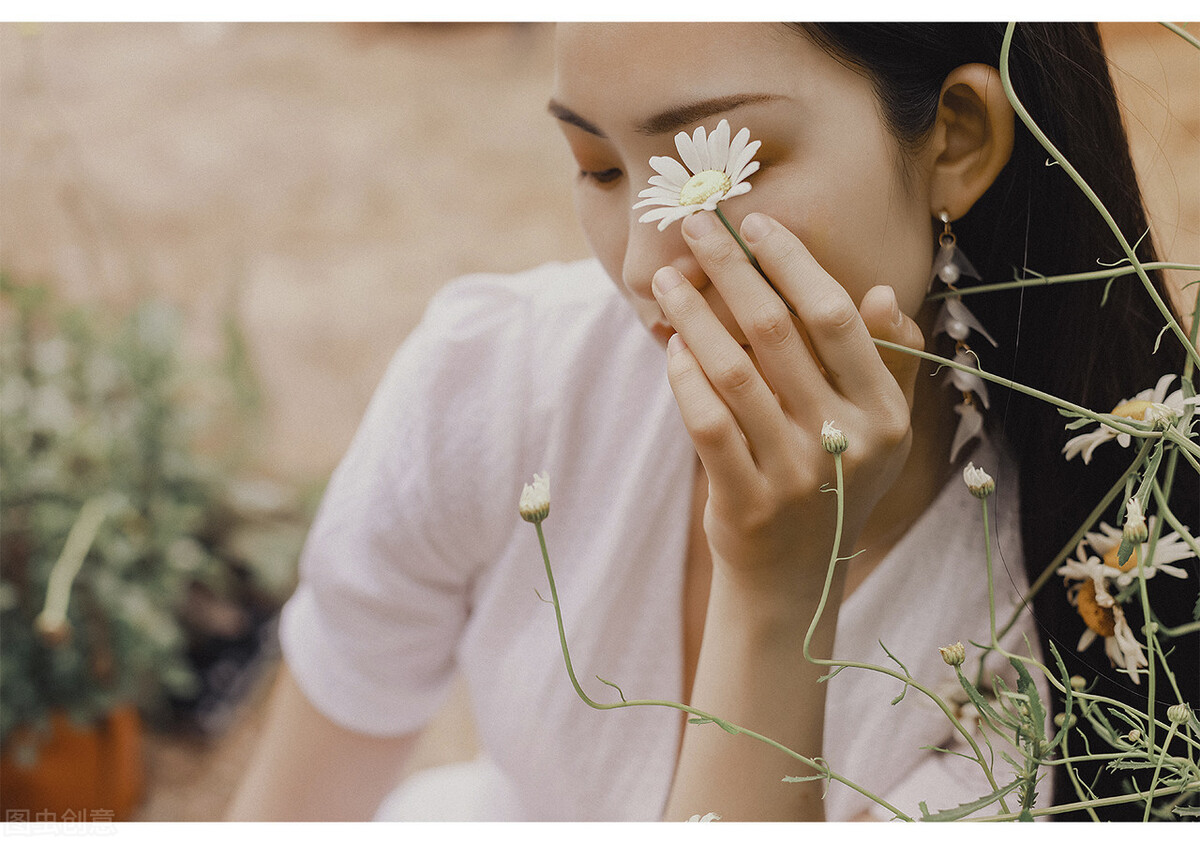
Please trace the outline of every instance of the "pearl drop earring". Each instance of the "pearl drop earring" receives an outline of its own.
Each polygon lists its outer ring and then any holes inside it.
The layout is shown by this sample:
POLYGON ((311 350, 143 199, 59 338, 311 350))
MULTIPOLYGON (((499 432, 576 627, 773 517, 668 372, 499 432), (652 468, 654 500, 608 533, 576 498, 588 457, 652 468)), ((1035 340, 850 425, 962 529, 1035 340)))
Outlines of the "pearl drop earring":
MULTIPOLYGON (((986 382, 978 376, 958 369, 950 368, 947 374, 947 383, 962 393, 962 402, 953 409, 961 417, 950 448, 950 461, 954 462, 959 452, 965 444, 981 434, 984 420, 978 404, 982 403, 984 409, 990 408, 986 382)), ((963 366, 978 368, 977 358, 967 341, 973 331, 981 335, 996 348, 997 343, 956 294, 946 298, 935 323, 934 336, 945 333, 955 341, 955 362, 963 366)), ((930 281, 939 280, 951 291, 957 291, 956 285, 966 276, 980 280, 979 275, 965 255, 956 245, 956 238, 951 229, 949 212, 943 209, 938 216, 944 228, 938 239, 939 249, 934 260, 930 281)))

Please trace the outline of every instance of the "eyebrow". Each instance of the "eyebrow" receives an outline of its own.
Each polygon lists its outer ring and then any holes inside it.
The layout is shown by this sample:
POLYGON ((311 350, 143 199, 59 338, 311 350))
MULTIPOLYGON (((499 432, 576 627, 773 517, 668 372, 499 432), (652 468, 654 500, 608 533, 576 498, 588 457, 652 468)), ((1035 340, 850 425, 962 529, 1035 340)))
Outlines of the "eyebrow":
MULTIPOLYGON (((692 124, 718 113, 729 111, 744 105, 787 98, 780 95, 764 93, 744 93, 712 98, 679 105, 660 112, 637 124, 634 131, 643 136, 654 136, 670 132, 692 124)), ((547 106, 553 116, 562 121, 575 126, 602 139, 608 136, 594 124, 567 107, 552 99, 547 106)))

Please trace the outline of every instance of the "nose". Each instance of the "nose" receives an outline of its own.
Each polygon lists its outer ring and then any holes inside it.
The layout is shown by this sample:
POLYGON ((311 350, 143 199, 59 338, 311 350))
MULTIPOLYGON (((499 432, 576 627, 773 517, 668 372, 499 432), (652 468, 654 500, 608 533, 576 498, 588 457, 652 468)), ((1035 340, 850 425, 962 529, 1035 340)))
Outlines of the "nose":
POLYGON ((630 217, 628 235, 622 269, 623 284, 630 293, 637 297, 654 301, 651 284, 654 273, 664 266, 672 266, 700 290, 709 282, 682 236, 680 225, 676 222, 663 231, 659 231, 655 223, 640 223, 637 219, 645 209, 636 209, 630 217))

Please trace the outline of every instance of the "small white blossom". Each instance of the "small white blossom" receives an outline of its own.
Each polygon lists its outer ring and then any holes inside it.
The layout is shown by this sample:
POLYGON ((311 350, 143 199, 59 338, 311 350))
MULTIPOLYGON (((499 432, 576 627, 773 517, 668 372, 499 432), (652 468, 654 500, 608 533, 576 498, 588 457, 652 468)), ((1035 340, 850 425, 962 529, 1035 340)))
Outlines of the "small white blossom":
POLYGON ((632 207, 660 206, 643 213, 638 222, 658 222, 657 230, 662 231, 674 222, 701 210, 714 210, 721 201, 746 193, 752 188, 746 179, 760 168, 760 163, 753 159, 762 141, 750 141, 749 129, 743 128, 731 140, 729 122, 723 119, 709 136, 704 127, 698 127, 691 137, 684 131, 676 135, 675 144, 682 163, 669 156, 654 156, 648 161, 657 174, 649 179, 650 187, 638 193, 643 198, 632 207))
MULTIPOLYGON (((1118 565, 1117 556, 1124 532, 1102 521, 1097 532, 1087 532, 1081 546, 1085 544, 1104 559, 1104 575, 1116 583, 1118 589, 1123 589, 1138 577, 1137 560, 1145 560, 1149 554, 1149 544, 1145 541, 1135 548, 1136 559, 1132 556, 1123 568, 1118 565)), ((1145 578, 1150 579, 1158 572, 1181 579, 1187 577, 1186 570, 1169 564, 1195 557, 1194 553, 1178 533, 1173 531, 1160 536, 1155 546, 1153 561, 1142 566, 1145 578)), ((1154 529, 1156 518, 1152 516, 1147 519, 1147 535, 1154 529)))
POLYGON ((721 816, 713 812, 710 812, 702 816, 698 814, 693 815, 689 818, 689 822, 709 822, 721 820, 721 816))
POLYGON ((969 462, 963 473, 963 478, 971 494, 978 498, 986 498, 995 491, 995 481, 987 472, 974 466, 973 462, 969 462))
POLYGON ((825 450, 832 454, 839 454, 844 452, 848 447, 848 442, 844 433, 833 425, 832 421, 824 421, 822 426, 821 437, 822 445, 825 450))
POLYGON ((534 523, 540 523, 548 516, 550 505, 550 494, 548 473, 534 475, 533 483, 525 484, 519 500, 519 509, 521 517, 525 520, 534 523))
MULTIPOLYGON (((1200 395, 1185 399, 1180 388, 1167 395, 1167 390, 1176 375, 1168 374, 1161 377, 1154 387, 1140 392, 1130 399, 1125 399, 1112 410, 1112 414, 1137 421, 1148 422, 1160 430, 1164 429, 1182 417, 1188 405, 1200 405, 1200 395)), ((1121 432, 1103 423, 1098 423, 1093 430, 1076 436, 1067 441, 1062 450, 1067 460, 1081 454, 1085 464, 1089 463, 1093 452, 1099 445, 1114 439, 1123 447, 1128 447, 1132 438, 1130 434, 1121 432)))

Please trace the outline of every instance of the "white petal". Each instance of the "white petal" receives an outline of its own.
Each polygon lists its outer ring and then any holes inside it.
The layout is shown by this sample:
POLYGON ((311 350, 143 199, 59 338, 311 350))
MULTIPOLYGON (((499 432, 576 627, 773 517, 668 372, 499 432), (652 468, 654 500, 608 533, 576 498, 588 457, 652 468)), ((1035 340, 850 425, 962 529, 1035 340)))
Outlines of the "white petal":
MULTIPOLYGON (((705 169, 702 163, 703 159, 693 139, 685 132, 680 132, 675 137, 676 147, 682 162, 693 174, 697 173, 705 169)), ((703 132, 703 127, 698 127, 697 133, 703 132)))
POLYGON ((749 141, 749 130, 743 127, 734 137, 730 143, 725 171, 731 178, 735 177, 737 169, 735 165, 743 155, 749 141))
POLYGON ((681 189, 692 176, 680 162, 669 156, 653 156, 649 161, 651 167, 674 185, 681 189))
POLYGON ((1166 374, 1160 378, 1153 389, 1150 400, 1156 402, 1162 402, 1166 395, 1169 386, 1176 376, 1173 374, 1166 374))
POLYGON ((682 186, 677 184, 674 180, 660 174, 655 174, 649 178, 648 183, 653 186, 660 187, 672 191, 677 195, 681 190, 682 186))
POLYGON ((742 182, 732 187, 725 195, 725 199, 732 198, 749 192, 752 186, 747 182, 742 182))
POLYGON ((727 120, 722 119, 708 138, 708 168, 724 172, 729 159, 730 126, 727 120))
POLYGON ((750 161, 742 166, 736 176, 731 176, 731 181, 735 184, 740 183, 759 170, 761 163, 757 161, 750 161))

